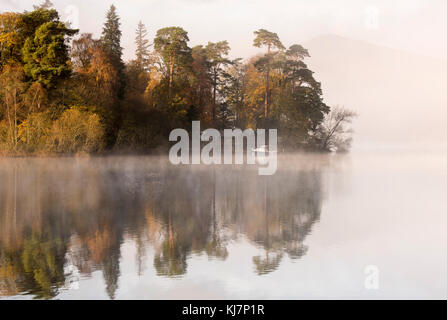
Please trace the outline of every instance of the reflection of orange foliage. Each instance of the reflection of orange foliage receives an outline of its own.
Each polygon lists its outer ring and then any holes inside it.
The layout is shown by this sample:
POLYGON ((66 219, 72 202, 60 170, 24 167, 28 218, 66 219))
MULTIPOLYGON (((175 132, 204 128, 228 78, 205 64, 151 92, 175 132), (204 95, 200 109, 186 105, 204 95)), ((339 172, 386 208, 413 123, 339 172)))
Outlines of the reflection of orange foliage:
POLYGON ((148 237, 150 240, 155 242, 157 239, 162 227, 160 223, 156 220, 152 211, 148 206, 145 211, 146 223, 147 223, 148 237))
POLYGON ((94 236, 87 240, 87 244, 90 251, 93 262, 97 264, 101 262, 106 258, 107 254, 107 250, 111 247, 112 243, 112 236, 108 228, 101 231, 97 230, 94 236))

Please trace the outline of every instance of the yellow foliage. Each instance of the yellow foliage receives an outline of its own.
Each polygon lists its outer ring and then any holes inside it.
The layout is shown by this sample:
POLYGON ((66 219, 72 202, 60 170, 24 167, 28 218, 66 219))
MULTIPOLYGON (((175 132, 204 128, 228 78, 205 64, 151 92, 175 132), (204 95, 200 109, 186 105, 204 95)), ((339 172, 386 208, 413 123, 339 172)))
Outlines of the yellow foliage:
POLYGON ((20 21, 21 15, 17 13, 11 12, 7 12, 0 14, 0 47, 4 52, 8 52, 8 55, 1 57, 2 60, 4 59, 5 61, 0 61, 0 63, 10 63, 14 61, 14 58, 16 58, 20 51, 20 45, 21 39, 18 30, 19 30, 18 25, 20 21))
POLYGON ((82 112, 77 109, 72 108, 64 112, 59 119, 54 122, 51 129, 48 142, 50 151, 61 153, 92 152, 101 151, 104 147, 104 128, 100 121, 99 115, 87 112, 82 112))
POLYGON ((21 123, 18 127, 18 136, 21 143, 26 152, 34 152, 38 150, 43 150, 45 147, 47 138, 51 128, 51 121, 49 117, 46 113, 33 113, 28 116, 26 120, 21 123))

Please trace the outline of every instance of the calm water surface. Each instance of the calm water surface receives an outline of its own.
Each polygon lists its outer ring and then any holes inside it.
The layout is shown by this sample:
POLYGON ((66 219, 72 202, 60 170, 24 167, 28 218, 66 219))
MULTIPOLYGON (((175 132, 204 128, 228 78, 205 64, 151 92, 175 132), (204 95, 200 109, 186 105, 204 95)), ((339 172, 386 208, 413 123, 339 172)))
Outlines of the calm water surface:
POLYGON ((314 155, 281 156, 277 173, 270 177, 259 177, 255 167, 170 166, 164 158, 146 157, 69 158, 58 159, 0 159, 0 299, 213 299, 228 298, 237 299, 358 298, 447 298, 447 154, 439 153, 382 152, 378 154, 358 152, 346 156, 314 155), (365 268, 372 265, 378 270, 379 290, 367 290, 365 268))

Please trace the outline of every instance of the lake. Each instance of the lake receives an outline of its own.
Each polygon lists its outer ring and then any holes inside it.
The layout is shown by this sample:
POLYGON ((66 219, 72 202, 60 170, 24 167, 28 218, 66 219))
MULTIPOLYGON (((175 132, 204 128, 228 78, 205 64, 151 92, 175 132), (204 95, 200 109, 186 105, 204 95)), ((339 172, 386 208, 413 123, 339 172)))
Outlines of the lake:
POLYGON ((6 299, 332 299, 446 298, 447 294, 447 231, 447 153, 438 152, 382 151, 377 153, 359 151, 344 155, 281 155, 278 160, 278 172, 272 176, 259 176, 255 166, 172 166, 162 157, 105 157, 0 159, 0 297, 6 299))

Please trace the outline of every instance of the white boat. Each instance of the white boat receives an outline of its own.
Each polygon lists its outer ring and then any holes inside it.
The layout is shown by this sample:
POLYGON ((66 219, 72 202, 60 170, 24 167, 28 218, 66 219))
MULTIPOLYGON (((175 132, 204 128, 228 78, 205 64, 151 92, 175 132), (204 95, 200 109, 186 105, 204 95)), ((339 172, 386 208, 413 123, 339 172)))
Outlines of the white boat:
POLYGON ((263 146, 256 148, 252 149, 252 153, 253 152, 260 154, 277 153, 277 151, 270 151, 269 152, 268 147, 267 145, 263 145, 263 146))
POLYGON ((253 148, 252 151, 254 154, 256 158, 256 162, 261 165, 267 165, 269 161, 269 154, 273 153, 277 153, 277 151, 270 151, 269 152, 267 144, 257 148, 253 148))

